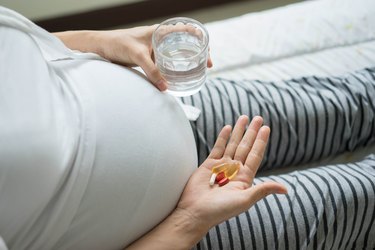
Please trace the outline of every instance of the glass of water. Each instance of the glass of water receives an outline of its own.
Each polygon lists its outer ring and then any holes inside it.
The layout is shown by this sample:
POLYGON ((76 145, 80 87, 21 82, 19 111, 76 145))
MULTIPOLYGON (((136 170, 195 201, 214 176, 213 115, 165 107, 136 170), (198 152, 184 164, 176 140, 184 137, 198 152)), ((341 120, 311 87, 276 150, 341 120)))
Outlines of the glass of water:
POLYGON ((209 37, 208 32, 202 24, 194 19, 182 17, 167 19, 159 25, 153 33, 152 42, 156 64, 164 78, 167 80, 168 87, 167 92, 176 96, 187 96, 198 92, 205 83, 207 66, 209 37))

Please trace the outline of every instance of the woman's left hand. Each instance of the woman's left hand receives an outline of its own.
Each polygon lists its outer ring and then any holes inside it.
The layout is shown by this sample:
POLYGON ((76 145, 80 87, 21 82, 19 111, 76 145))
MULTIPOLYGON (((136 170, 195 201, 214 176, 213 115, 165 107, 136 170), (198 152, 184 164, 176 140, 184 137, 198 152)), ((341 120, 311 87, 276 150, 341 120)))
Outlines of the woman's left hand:
POLYGON ((270 194, 286 194, 287 190, 284 185, 274 182, 266 182, 253 186, 253 179, 263 158, 263 155, 269 138, 270 130, 268 126, 262 126, 263 120, 260 116, 254 117, 247 130, 248 116, 241 116, 235 126, 231 134, 231 127, 227 126, 222 129, 210 154, 201 166, 192 174, 174 211, 161 223, 148 233, 129 246, 128 249, 191 249, 208 231, 212 227, 222 222, 247 210, 259 200, 270 194), (235 178, 225 185, 220 187, 216 183, 213 187, 209 185, 212 167, 218 164, 225 163, 229 163, 235 161, 240 162, 240 168, 235 178))
POLYGON ((253 180, 261 163, 267 144, 270 132, 269 126, 262 126, 263 120, 260 116, 254 117, 247 130, 248 116, 241 116, 238 120, 231 134, 231 127, 227 126, 222 129, 209 156, 191 177, 187 184, 178 204, 176 210, 191 216, 191 219, 196 221, 197 225, 212 227, 222 222, 247 210, 255 204, 256 202, 270 194, 276 193, 281 194, 287 193, 285 186, 275 182, 266 182, 253 186, 253 180), (216 183, 213 187, 209 185, 209 181, 212 174, 211 170, 213 166, 223 163, 230 163, 236 161, 241 165, 236 177, 220 188, 216 183))

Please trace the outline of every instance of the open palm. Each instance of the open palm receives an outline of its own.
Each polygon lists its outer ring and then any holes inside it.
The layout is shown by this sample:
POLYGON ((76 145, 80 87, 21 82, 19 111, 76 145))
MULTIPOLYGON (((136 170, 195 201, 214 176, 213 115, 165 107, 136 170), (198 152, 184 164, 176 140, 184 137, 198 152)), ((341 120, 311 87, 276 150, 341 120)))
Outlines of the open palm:
POLYGON ((200 167, 193 173, 186 186, 178 204, 177 208, 186 212, 195 220, 203 225, 208 225, 211 227, 221 222, 239 214, 247 210, 259 200, 273 193, 285 194, 287 191, 284 185, 274 182, 267 182, 253 186, 253 180, 261 162, 266 148, 270 132, 269 126, 262 126, 263 120, 260 116, 254 117, 247 130, 248 116, 241 116, 238 120, 231 135, 231 126, 225 126, 220 133, 210 154, 200 167), (220 187, 216 183, 213 187, 209 185, 212 167, 222 163, 229 163, 234 161, 240 162, 240 168, 235 178, 225 185, 220 187))

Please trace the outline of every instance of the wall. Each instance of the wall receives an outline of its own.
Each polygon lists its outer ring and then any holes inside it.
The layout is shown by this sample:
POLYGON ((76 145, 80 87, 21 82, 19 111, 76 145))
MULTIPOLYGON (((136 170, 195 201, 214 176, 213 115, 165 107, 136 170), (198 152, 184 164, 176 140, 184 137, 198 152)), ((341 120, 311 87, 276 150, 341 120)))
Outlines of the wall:
POLYGON ((69 14, 79 13, 80 12, 98 9, 104 7, 109 7, 117 5, 130 3, 143 1, 145 0, 0 0, 0 5, 14 10, 33 20, 36 20, 54 17, 69 14))

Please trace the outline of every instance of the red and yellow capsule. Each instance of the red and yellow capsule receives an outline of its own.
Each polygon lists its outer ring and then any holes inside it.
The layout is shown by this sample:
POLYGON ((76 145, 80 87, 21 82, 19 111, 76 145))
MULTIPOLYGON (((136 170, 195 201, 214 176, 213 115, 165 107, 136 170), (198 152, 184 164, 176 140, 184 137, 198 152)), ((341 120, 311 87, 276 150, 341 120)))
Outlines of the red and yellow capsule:
POLYGON ((211 186, 213 186, 215 182, 219 184, 219 186, 222 186, 226 184, 232 179, 235 177, 239 170, 241 165, 240 162, 233 162, 229 163, 224 163, 213 167, 212 170, 212 174, 209 182, 211 186))

